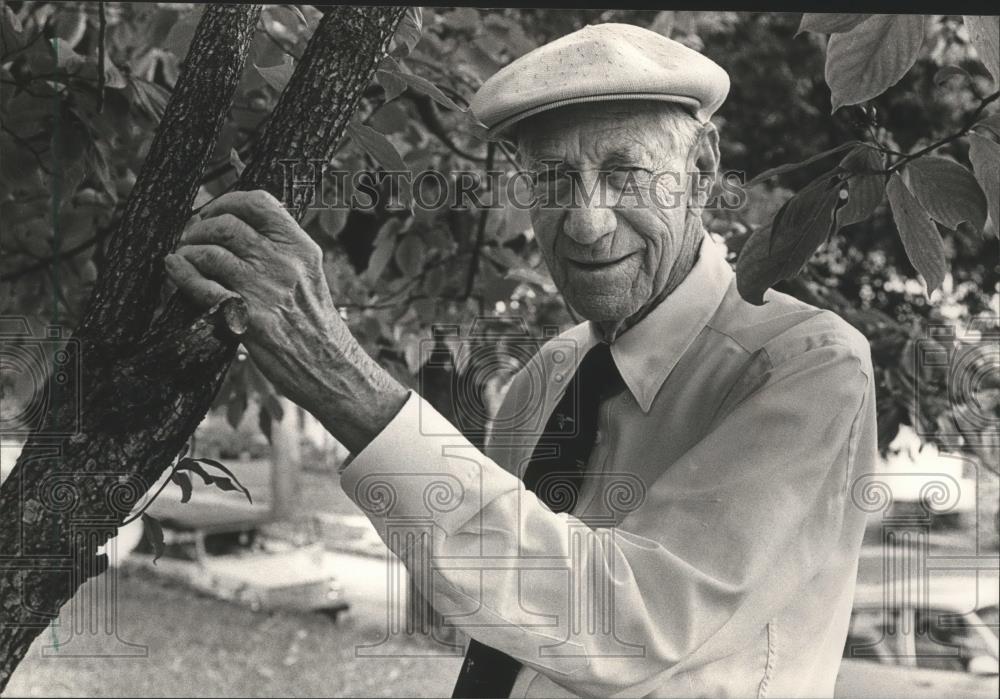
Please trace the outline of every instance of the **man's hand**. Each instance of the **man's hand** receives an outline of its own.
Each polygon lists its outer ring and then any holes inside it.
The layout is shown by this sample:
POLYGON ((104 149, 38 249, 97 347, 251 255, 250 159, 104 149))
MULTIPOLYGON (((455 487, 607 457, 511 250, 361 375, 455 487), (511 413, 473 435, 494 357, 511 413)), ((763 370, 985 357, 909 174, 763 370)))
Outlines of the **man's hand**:
POLYGON ((327 429, 353 453, 360 451, 392 418, 406 400, 406 389, 381 368, 361 348, 341 318, 333 302, 323 272, 321 250, 274 197, 263 191, 227 193, 201 210, 201 218, 185 230, 177 253, 166 256, 166 269, 173 282, 196 304, 207 309, 235 292, 247 302, 251 324, 243 341, 255 362, 281 393, 316 415, 327 429))

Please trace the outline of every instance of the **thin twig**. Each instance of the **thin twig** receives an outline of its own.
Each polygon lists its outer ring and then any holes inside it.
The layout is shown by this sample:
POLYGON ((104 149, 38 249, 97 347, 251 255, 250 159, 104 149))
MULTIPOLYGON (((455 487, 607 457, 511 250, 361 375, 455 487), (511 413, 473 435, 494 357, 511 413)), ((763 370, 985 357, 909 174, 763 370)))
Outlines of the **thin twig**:
POLYGON ((969 133, 972 129, 987 106, 1000 98, 1000 90, 982 99, 980 104, 967 121, 965 126, 958 131, 898 160, 883 172, 890 174, 898 170, 907 163, 928 153, 969 133))
POLYGON ((31 153, 40 169, 47 175, 51 176, 52 172, 46 167, 43 160, 38 152, 32 147, 30 143, 7 127, 0 123, 0 130, 10 135, 12 139, 31 153))
POLYGON ((113 228, 109 227, 101 230, 90 238, 66 250, 61 250, 52 255, 41 258, 31 264, 4 275, 0 275, 0 282, 12 282, 22 277, 43 269, 52 264, 58 259, 68 259, 91 247, 109 235, 113 228))
POLYGON ((98 84, 97 111, 99 114, 103 113, 105 95, 106 77, 105 66, 106 54, 106 21, 105 2, 102 0, 98 3, 99 17, 98 58, 98 84))

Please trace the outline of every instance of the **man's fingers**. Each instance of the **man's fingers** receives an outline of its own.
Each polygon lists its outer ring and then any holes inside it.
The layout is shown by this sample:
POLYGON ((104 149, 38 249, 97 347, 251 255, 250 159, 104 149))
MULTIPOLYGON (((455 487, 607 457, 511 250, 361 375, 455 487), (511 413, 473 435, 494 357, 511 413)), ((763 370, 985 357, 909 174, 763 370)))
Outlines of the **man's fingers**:
POLYGON ((165 265, 167 273, 178 289, 196 305, 203 308, 209 308, 234 294, 217 282, 207 278, 189 261, 179 254, 170 254, 165 257, 165 265))
POLYGON ((228 214, 240 219, 258 232, 266 235, 279 237, 283 239, 294 235, 299 228, 296 221, 275 197, 263 190, 231 192, 223 195, 206 205, 201 211, 202 219, 228 214))
POLYGON ((239 281, 246 280, 248 274, 252 273, 252 268, 232 252, 225 248, 217 245, 209 244, 205 245, 183 245, 175 252, 191 263, 203 276, 214 280, 229 288, 236 286, 239 281))
POLYGON ((212 244, 222 246, 241 257, 255 245, 259 243, 261 237, 250 225, 228 212, 211 218, 198 220, 191 224, 184 232, 181 237, 182 245, 205 244, 212 244))

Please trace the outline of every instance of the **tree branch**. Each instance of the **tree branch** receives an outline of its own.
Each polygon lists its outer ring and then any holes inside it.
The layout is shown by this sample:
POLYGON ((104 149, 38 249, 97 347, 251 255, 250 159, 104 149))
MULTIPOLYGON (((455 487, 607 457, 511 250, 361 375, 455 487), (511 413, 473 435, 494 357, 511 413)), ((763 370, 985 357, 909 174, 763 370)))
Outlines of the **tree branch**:
POLYGON ((967 121, 965 126, 960 130, 933 143, 915 152, 905 155, 885 170, 885 174, 890 174, 899 169, 909 162, 931 152, 940 147, 961 138, 970 132, 987 106, 1000 98, 1000 90, 980 100, 980 104, 967 121))
POLYGON ((109 238, 105 264, 78 332, 110 348, 125 347, 147 331, 164 277, 162 258, 174 248, 187 220, 206 165, 212 153, 232 100, 262 6, 211 5, 198 25, 180 75, 158 127, 143 168, 139 172, 118 225, 109 238), (233 17, 238 17, 239 25, 234 28, 233 17))

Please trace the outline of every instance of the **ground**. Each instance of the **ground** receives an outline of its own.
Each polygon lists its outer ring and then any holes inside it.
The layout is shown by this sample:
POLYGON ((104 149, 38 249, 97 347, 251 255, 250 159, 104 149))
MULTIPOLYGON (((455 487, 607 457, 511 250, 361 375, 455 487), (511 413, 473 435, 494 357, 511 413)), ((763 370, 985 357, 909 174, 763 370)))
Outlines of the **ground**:
MULTIPOLYGON (((38 638, 12 679, 4 696, 380 696, 450 696, 462 658, 443 655, 439 647, 422 640, 395 640, 380 648, 386 657, 360 657, 359 646, 374 645, 385 636, 386 558, 341 553, 338 579, 353 608, 335 623, 318 613, 254 612, 245 607, 207 597, 143 571, 120 572, 117 581, 117 639, 149 648, 147 657, 120 657, 123 652, 138 652, 97 628, 88 633, 73 635, 74 612, 99 589, 91 580, 63 610, 59 630, 48 629, 38 638), (61 646, 53 651, 53 639, 59 639, 61 646)), ((358 550, 351 527, 341 526, 337 517, 356 518, 360 513, 342 493, 331 474, 303 473, 301 507, 293 522, 268 527, 277 536, 323 537, 332 549, 358 550), (317 528, 316 515, 325 516, 317 528)))
MULTIPOLYGON (((49 629, 40 636, 8 685, 6 696, 285 696, 449 696, 462 658, 440 656, 430 644, 415 641, 390 643, 386 648, 390 658, 358 658, 357 647, 379 641, 384 633, 384 620, 356 614, 343 617, 335 624, 318 614, 260 613, 165 584, 145 574, 132 574, 119 578, 118 639, 148 647, 148 657, 66 657, 71 654, 106 648, 87 635, 71 639, 62 652, 42 649, 51 646, 54 632, 49 629), (398 657, 421 652, 431 657, 398 657)), ((67 604, 60 624, 70 625, 72 613, 67 604)))

